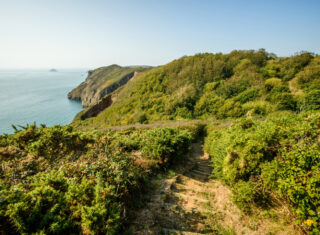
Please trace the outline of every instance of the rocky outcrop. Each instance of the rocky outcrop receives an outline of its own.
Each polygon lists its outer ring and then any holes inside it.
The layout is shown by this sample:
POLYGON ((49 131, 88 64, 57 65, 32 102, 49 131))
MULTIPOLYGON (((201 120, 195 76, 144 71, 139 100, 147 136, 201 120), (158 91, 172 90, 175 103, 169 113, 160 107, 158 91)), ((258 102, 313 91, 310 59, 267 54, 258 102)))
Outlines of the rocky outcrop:
POLYGON ((84 107, 88 107, 97 103, 103 98, 113 92, 117 89, 125 84, 131 79, 136 76, 139 72, 143 72, 151 68, 146 66, 122 67, 118 65, 112 65, 104 67, 89 71, 86 80, 77 87, 70 92, 69 91, 68 98, 75 100, 80 100, 84 107))
POLYGON ((97 103, 96 104, 89 107, 79 114, 79 119, 84 120, 88 118, 97 116, 98 114, 106 108, 110 106, 112 103, 112 95, 107 95, 107 96, 103 98, 97 103))

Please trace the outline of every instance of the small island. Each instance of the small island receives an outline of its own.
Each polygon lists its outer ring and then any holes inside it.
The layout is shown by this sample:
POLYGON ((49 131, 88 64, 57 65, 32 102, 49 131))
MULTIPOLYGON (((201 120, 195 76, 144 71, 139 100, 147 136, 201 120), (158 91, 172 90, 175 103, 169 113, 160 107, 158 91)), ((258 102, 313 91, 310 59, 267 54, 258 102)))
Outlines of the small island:
POLYGON ((57 70, 53 68, 54 69, 50 69, 50 72, 58 72, 58 70, 57 70))

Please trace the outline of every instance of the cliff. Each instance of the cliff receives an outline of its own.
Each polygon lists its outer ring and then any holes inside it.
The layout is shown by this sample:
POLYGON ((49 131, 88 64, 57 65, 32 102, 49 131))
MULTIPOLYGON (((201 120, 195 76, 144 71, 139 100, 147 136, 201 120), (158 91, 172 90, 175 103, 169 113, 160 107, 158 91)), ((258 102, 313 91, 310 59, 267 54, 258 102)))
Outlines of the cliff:
POLYGON ((102 111, 110 106, 111 106, 112 102, 113 102, 112 97, 112 95, 108 95, 104 97, 103 98, 93 105, 92 105, 80 112, 76 115, 75 120, 84 120, 91 117, 95 117, 102 111))
POLYGON ((144 66, 132 66, 124 67, 117 65, 112 65, 104 67, 89 71, 86 80, 77 87, 68 93, 68 98, 75 100, 80 100, 83 106, 87 107, 91 105, 95 104, 104 97, 117 89, 125 84, 139 72, 143 72, 150 69, 152 67, 144 66))

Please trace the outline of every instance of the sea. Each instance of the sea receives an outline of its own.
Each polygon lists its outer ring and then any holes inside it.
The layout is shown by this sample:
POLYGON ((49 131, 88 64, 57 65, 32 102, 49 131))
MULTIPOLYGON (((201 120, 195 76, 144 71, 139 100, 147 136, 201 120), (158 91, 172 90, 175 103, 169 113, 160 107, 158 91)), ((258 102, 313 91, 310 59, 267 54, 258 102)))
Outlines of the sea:
POLYGON ((49 70, 31 69, 28 70, 0 70, 0 135, 5 133, 12 134, 14 131, 12 124, 16 126, 24 126, 36 122, 37 125, 44 124, 48 126, 69 124, 78 112, 84 109, 79 101, 68 100, 67 93, 80 84, 86 78, 88 69, 58 69, 54 72, 49 70))

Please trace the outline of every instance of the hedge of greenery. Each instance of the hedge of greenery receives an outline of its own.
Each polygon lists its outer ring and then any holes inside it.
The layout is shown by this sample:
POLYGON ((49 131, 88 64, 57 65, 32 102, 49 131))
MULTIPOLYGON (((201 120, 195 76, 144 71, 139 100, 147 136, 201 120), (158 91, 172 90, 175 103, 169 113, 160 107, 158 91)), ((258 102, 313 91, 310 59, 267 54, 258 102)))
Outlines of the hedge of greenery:
POLYGON ((0 136, 0 232, 6 234, 29 234, 33 233, 52 234, 115 234, 120 231, 122 222, 125 216, 124 211, 133 193, 138 193, 150 175, 169 166, 177 160, 179 160, 188 149, 191 141, 200 126, 194 125, 185 128, 193 131, 188 131, 177 128, 162 128, 147 130, 133 130, 84 133, 75 131, 70 126, 38 127, 31 125, 21 130, 16 130, 16 134, 0 136))
POLYGON ((299 223, 315 234, 320 233, 320 113, 299 114, 279 113, 262 121, 254 121, 250 119, 240 119, 228 128, 219 128, 213 125, 207 129, 209 134, 205 142, 205 148, 212 158, 213 172, 214 177, 221 179, 231 186, 235 203, 244 211, 249 212, 252 205, 261 206, 270 206, 271 195, 275 194, 288 202, 299 219, 299 223))

